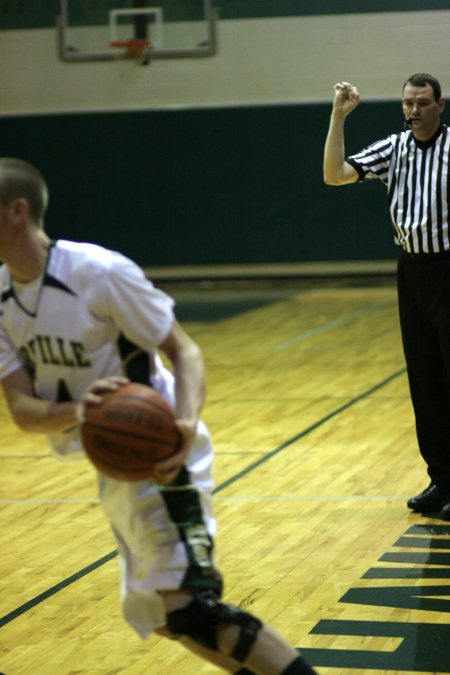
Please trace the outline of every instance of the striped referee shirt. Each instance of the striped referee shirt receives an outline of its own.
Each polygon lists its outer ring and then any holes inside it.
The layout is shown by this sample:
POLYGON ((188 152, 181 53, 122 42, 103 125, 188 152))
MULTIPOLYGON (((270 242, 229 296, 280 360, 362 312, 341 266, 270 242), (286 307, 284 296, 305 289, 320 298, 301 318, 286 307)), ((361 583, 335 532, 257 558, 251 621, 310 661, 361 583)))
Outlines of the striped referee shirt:
POLYGON ((395 241, 406 251, 412 253, 436 253, 450 250, 449 229, 448 223, 450 135, 448 127, 442 124, 435 135, 425 143, 416 139, 411 130, 391 135, 385 139, 374 143, 360 152, 350 156, 345 160, 357 170, 360 180, 378 178, 387 186, 388 194, 389 208, 395 232, 395 241))

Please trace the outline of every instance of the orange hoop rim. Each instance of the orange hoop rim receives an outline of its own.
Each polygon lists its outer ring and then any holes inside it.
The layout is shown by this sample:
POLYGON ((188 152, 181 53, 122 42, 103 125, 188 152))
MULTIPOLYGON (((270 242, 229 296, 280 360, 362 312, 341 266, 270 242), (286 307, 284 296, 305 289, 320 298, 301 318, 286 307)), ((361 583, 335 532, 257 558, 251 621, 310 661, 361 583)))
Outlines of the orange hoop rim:
POLYGON ((115 49, 127 49, 127 54, 129 59, 138 59, 145 58, 145 52, 150 46, 150 40, 143 38, 132 38, 128 40, 112 40, 109 44, 109 46, 115 49))
POLYGON ((142 48, 149 47, 151 43, 148 39, 143 39, 133 38, 135 39, 121 40, 115 40, 110 42, 110 47, 115 48, 137 49, 142 48))

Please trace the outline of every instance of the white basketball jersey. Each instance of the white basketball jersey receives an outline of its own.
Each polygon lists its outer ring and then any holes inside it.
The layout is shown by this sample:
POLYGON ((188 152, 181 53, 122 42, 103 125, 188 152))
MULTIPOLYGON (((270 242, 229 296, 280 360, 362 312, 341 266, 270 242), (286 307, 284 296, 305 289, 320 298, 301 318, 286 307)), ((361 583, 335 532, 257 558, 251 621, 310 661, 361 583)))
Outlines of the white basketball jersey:
MULTIPOLYGON (((51 401, 78 400, 87 387, 96 379, 112 375, 127 375, 134 381, 149 382, 154 350, 169 333, 174 317, 172 299, 154 287, 137 265, 124 256, 96 245, 59 240, 50 247, 46 269, 40 278, 28 284, 13 284, 7 266, 0 267, 0 380, 24 365, 30 372, 38 396, 51 401)), ((77 432, 48 436, 59 455, 81 450, 77 432)))

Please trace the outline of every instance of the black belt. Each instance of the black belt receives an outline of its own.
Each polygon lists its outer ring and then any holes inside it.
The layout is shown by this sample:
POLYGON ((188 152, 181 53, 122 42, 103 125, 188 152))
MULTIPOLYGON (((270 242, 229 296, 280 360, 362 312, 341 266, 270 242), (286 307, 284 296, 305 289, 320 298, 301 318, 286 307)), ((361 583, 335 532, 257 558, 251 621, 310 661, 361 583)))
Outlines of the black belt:
POLYGON ((450 258, 450 250, 441 251, 441 252, 420 253, 410 252, 403 250, 403 256, 409 259, 416 259, 422 261, 431 261, 437 259, 450 258))

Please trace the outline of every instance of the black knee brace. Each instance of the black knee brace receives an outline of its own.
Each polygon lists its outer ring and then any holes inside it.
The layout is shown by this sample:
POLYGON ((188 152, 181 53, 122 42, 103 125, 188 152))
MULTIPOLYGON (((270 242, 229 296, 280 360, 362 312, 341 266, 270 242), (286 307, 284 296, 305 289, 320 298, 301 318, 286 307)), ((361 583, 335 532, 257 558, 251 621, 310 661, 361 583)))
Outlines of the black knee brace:
POLYGON ((240 662, 245 661, 256 639, 258 631, 262 628, 262 623, 256 617, 233 606, 222 603, 215 593, 211 591, 199 591, 188 605, 180 609, 170 612, 167 616, 167 626, 175 638, 185 635, 203 646, 218 652, 217 635, 217 628, 220 623, 236 624, 240 627, 240 631, 237 642, 230 656, 240 662))
MULTIPOLYGON (((300 655, 294 661, 289 664, 290 665, 279 674, 281 675, 319 675, 300 655)), ((242 668, 233 675, 255 675, 254 671, 252 671, 246 668, 242 668)))
POLYGON ((304 659, 300 654, 293 662, 279 675, 317 675, 317 673, 304 659))

